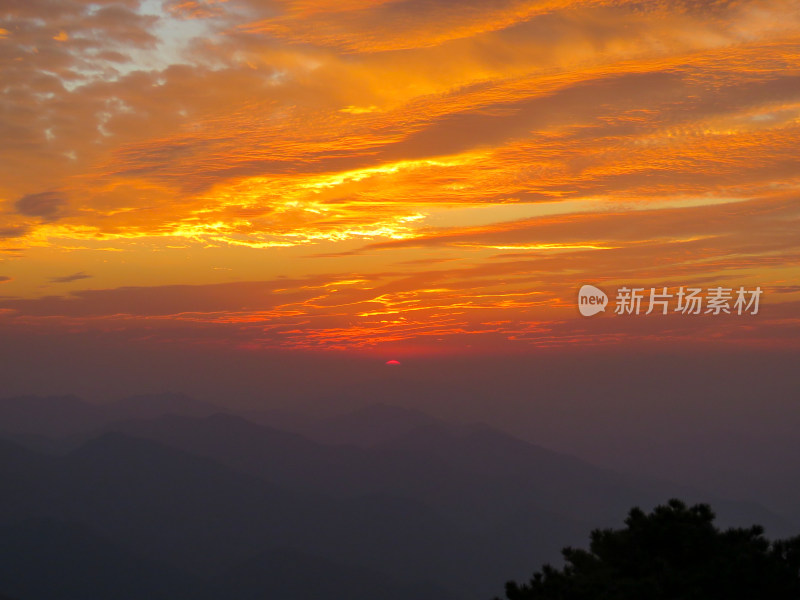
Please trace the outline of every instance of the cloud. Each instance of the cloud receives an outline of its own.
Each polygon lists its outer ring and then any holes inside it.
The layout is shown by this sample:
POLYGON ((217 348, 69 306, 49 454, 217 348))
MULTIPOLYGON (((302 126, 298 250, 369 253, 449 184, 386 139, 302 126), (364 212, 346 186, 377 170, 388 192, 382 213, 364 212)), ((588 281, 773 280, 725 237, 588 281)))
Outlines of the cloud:
POLYGON ((4 283, 9 282, 13 280, 14 279, 8 276, 0 276, 0 283, 4 283))
MULTIPOLYGON (((721 187, 784 180, 796 171, 797 74, 790 68, 797 49, 775 33, 791 19, 777 19, 781 5, 682 2, 678 12, 659 2, 646 9, 631 3, 502 0, 491 4, 402 0, 382 3, 353 0, 334 6, 316 1, 252 3, 245 12, 237 2, 176 2, 166 9, 224 11, 226 18, 207 27, 208 35, 187 44, 193 54, 163 69, 124 69, 112 60, 98 59, 122 48, 137 67, 148 64, 139 52, 153 44, 154 17, 135 12, 136 4, 90 8, 78 1, 63 4, 64 15, 83 15, 83 25, 65 29, 61 13, 16 7, 15 18, 31 21, 13 31, 8 79, 19 91, 0 123, 0 139, 18 141, 0 156, 10 164, 7 187, 25 190, 39 176, 54 188, 69 190, 70 216, 50 197, 32 194, 25 215, 42 217, 40 240, 55 220, 77 236, 187 236, 217 244, 270 244, 315 243, 319 240, 408 236, 425 205, 549 200, 607 195, 683 195, 721 187), (351 46, 382 42, 414 46, 345 56, 339 43, 307 36, 303 23, 321 23, 351 46), (243 33, 247 28, 228 28, 236 15, 253 23, 284 23, 288 32, 243 33), (743 7, 761 8, 757 31, 743 39, 743 7), (20 51, 41 40, 50 49, 17 62, 20 51), (59 44, 50 39, 64 29, 71 39, 59 44), (90 42, 79 27, 93 31, 90 42)), ((177 27, 166 11, 161 24, 177 27)))
POLYGON ((181 19, 205 19, 219 16, 224 14, 224 7, 220 5, 224 3, 228 0, 167 0, 164 4, 165 9, 172 15, 181 19))
POLYGON ((0 35, 4 93, 0 98, 0 240, 26 252, 33 273, 76 272, 50 281, 64 284, 104 272, 121 281, 128 265, 165 257, 164 268, 136 276, 138 286, 3 303, 23 323, 46 330, 50 317, 84 328, 112 326, 141 332, 157 322, 155 337, 196 338, 279 347, 363 347, 392 340, 484 337, 496 345, 511 339, 572 340, 594 327, 597 339, 627 334, 573 321, 567 307, 573 278, 633 279, 650 284, 755 280, 775 286, 796 280, 798 160, 800 85, 797 4, 791 0, 728 2, 627 2, 540 0, 288 0, 172 1, 164 3, 29 0, 10 4, 0 35), (288 269, 297 278, 214 287, 202 266, 209 255, 240 281, 248 281, 288 269), (77 255, 101 247, 118 251, 119 264, 77 255), (178 264, 166 256, 171 245, 187 248, 178 264), (166 280, 198 284, 187 287, 155 285, 166 280), (479 223, 464 213, 482 210, 479 223))
POLYGON ((104 336, 109 332, 127 337, 139 344, 203 344, 251 349, 320 349, 365 350, 414 343, 420 350, 457 349, 469 344, 481 351, 531 347, 568 347, 578 342, 593 345, 643 342, 724 344, 733 342, 762 344, 770 340, 797 346, 797 293, 774 295, 768 279, 752 279, 753 272, 770 263, 769 255, 746 265, 741 259, 710 258, 710 268, 692 268, 703 246, 680 247, 667 257, 658 247, 641 246, 616 256, 605 254, 598 261, 590 252, 533 258, 509 257, 478 264, 463 263, 421 271, 420 264, 408 272, 356 273, 205 285, 174 285, 82 290, 63 296, 0 299, 0 325, 48 334, 64 331, 104 336), (624 284, 646 288, 666 286, 731 287, 761 285, 766 291, 758 317, 737 319, 675 316, 627 318, 612 316, 594 321, 579 317, 574 303, 578 285, 589 280, 609 289, 624 284))
POLYGON ((706 246, 723 245, 720 254, 728 253, 730 243, 746 243, 754 251, 763 244, 762 252, 779 248, 793 249, 797 247, 793 229, 800 220, 794 194, 748 201, 729 199, 715 202, 713 198, 707 198, 698 205, 659 208, 657 202, 645 201, 625 211, 613 210, 613 203, 605 210, 600 206, 596 212, 575 213, 527 219, 474 227, 454 227, 422 232, 419 236, 367 245, 363 250, 386 250, 410 247, 452 246, 457 247, 480 247, 511 250, 529 245, 531 250, 545 250, 562 244, 566 250, 569 246, 592 245, 609 247, 653 243, 665 245, 682 241, 702 241, 706 246), (749 228, 753 228, 748 237, 739 239, 749 228))
MULTIPOLYGON (((646 319, 642 316, 629 319, 617 316, 600 319, 595 323, 582 323, 572 318, 536 320, 509 319, 500 309, 475 304, 451 302, 454 313, 448 314, 444 309, 418 311, 400 319, 390 312, 357 317, 358 325, 348 325, 348 320, 325 315, 302 319, 290 317, 278 318, 263 314, 219 315, 175 315, 160 320, 120 316, 84 319, 50 317, 43 319, 17 316, 11 321, 3 320, 2 326, 25 327, 30 333, 85 332, 101 339, 110 336, 127 338, 141 347, 152 347, 167 343, 180 347, 207 346, 256 349, 358 350, 363 351, 390 348, 402 344, 413 344, 422 354, 439 350, 451 352, 470 346, 477 352, 542 348, 563 348, 612 344, 629 346, 644 342, 654 346, 678 343, 722 347, 731 343, 797 347, 797 334, 800 324, 794 316, 797 306, 762 307, 758 318, 720 319, 706 316, 694 318, 669 315, 646 319)), ((520 308, 536 305, 520 302, 520 308)))
POLYGON ((6 239, 19 238, 24 236, 29 232, 29 228, 25 226, 0 226, 0 239, 6 239))
POLYGON ((294 41, 334 47, 349 52, 375 52, 435 46, 446 42, 475 36, 482 33, 504 29, 564 6, 564 2, 557 0, 544 1, 506 0, 493 1, 488 10, 485 1, 475 0, 448 1, 412 0, 395 0, 379 2, 351 2, 341 7, 322 2, 284 2, 284 10, 281 14, 242 26, 243 30, 251 34, 270 35, 294 41))
MULTIPOLYGON (((159 75, 138 73, 113 85, 114 92, 136 98, 129 109, 117 111, 103 126, 113 137, 173 130, 177 113, 187 110, 185 98, 203 98, 210 111, 214 104, 237 106, 241 89, 266 93, 275 99, 260 113, 228 111, 224 117, 174 133, 115 147, 101 173, 83 193, 83 208, 74 221, 113 235, 126 229, 133 235, 194 235, 218 243, 265 244, 309 243, 330 237, 347 225, 341 237, 406 235, 395 224, 420 212, 420 205, 569 199, 611 194, 632 197, 698 194, 721 188, 787 180, 798 167, 793 144, 798 109, 797 78, 779 59, 751 73, 743 65, 764 60, 764 48, 757 45, 736 51, 742 65, 725 62, 731 50, 711 48, 700 60, 694 55, 647 62, 531 77, 492 80, 484 85, 422 96, 395 109, 351 115, 329 106, 280 108, 294 93, 306 98, 317 80, 327 94, 338 91, 328 76, 343 74, 342 81, 358 83, 355 72, 340 72, 341 62, 328 56, 298 88, 296 81, 269 83, 269 76, 281 71, 231 65, 215 72, 188 66, 171 68, 159 75), (196 222, 196 209, 217 227, 212 237, 196 222), (152 97, 136 97, 136 88, 152 89, 152 97)), ((398 65, 380 56, 359 69, 379 77, 398 65)))
POLYGON ((44 221, 53 221, 59 218, 60 214, 67 203, 60 193, 54 192, 42 192, 24 196, 15 202, 15 207, 18 213, 27 216, 41 217, 44 221))
POLYGON ((84 279, 90 278, 93 276, 82 272, 77 272, 70 275, 63 276, 50 278, 50 283, 68 283, 84 279))

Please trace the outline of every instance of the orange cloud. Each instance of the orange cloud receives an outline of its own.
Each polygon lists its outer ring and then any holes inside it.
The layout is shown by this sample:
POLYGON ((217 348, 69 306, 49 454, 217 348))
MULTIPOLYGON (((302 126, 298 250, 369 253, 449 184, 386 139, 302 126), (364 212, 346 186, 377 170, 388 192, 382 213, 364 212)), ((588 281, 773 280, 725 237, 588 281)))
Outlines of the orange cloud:
MULTIPOLYGON (((577 323, 569 302, 577 280, 662 284, 742 281, 784 290, 771 322, 791 321, 800 252, 797 205, 800 116, 800 21, 795 0, 698 3, 504 0, 497 3, 407 0, 324 2, 313 0, 168 2, 159 10, 134 2, 30 1, 5 9, 0 60, 4 74, 0 128, 0 240, 13 299, 3 301, 4 319, 19 326, 95 327, 195 331, 263 346, 359 348, 402 341, 479 338, 490 344, 530 341, 544 345, 586 337, 611 341, 626 335, 672 335, 672 321, 640 330, 577 323), (106 285, 104 277, 168 249, 186 249, 186 264, 227 268, 234 280, 267 282, 214 287, 215 278, 198 268, 194 288, 163 287, 167 273, 136 290, 106 285), (42 297, 37 285, 52 283, 52 273, 88 273, 71 297, 42 297), (79 261, 99 247, 114 251, 88 265, 79 261), (268 301, 241 302, 241 294, 276 296, 268 301), (293 277, 284 285, 272 276, 281 268, 293 277)), ((725 336, 746 336, 739 326, 708 322, 725 336)), ((676 339, 694 335, 678 321, 676 339)), ((755 328, 768 337, 778 329, 766 324, 755 328)))

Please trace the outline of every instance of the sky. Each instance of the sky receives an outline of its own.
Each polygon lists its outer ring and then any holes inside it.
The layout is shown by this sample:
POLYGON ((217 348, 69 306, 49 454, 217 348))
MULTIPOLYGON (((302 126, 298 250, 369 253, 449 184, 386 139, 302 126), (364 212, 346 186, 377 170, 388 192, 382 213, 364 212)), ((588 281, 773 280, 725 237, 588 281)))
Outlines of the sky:
MULTIPOLYGON (((120 387, 182 387, 193 374, 189 366, 178 379, 161 374, 162 363, 196 357, 208 379, 217 364, 269 364, 281 374, 316 371, 333 388, 341 361, 398 370, 423 361, 509 357, 514 361, 588 351, 624 353, 667 351, 682 356, 724 356, 726 352, 796 354, 800 346, 800 6, 797 0, 684 1, 522 0, 1 0, 0 15, 0 329, 6 389, 90 388, 85 377, 112 380, 120 387), (673 296, 667 314, 617 314, 612 306, 621 287, 663 290, 673 296), (730 313, 685 314, 675 309, 679 288, 731 289, 730 313), (597 286, 609 295, 608 310, 591 317, 580 316, 577 294, 583 283, 597 286), (759 310, 737 314, 733 302, 738 289, 761 291, 759 310)), ((270 386, 251 371, 241 386, 270 386)))

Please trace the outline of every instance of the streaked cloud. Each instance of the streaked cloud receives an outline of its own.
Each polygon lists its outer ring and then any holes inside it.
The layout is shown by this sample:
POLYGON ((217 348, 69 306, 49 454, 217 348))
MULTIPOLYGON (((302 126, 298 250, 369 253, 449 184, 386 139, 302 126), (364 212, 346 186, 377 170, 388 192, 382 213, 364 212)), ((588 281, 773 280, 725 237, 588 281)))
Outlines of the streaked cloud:
POLYGON ((83 272, 77 272, 72 274, 64 276, 53 277, 48 280, 52 283, 69 283, 85 279, 91 278, 92 276, 83 272))
MULTIPOLYGON (((800 111, 800 4, 795 0, 749 0, 741 2, 609 2, 589 0, 385 0, 381 1, 253 0, 52 2, 34 0, 0 7, 0 248, 8 257, 9 289, 21 296, 4 304, 16 323, 67 323, 79 328, 102 322, 138 329, 145 321, 172 319, 171 327, 229 332, 241 344, 347 348, 399 340, 479 337, 506 340, 577 339, 593 326, 576 322, 566 306, 578 279, 653 283, 753 281, 781 291, 775 320, 792 319, 800 253, 798 218, 800 111), (99 268, 125 273, 164 250, 185 249, 187 263, 203 265, 211 249, 229 252, 214 264, 236 280, 224 284, 199 270, 193 287, 163 285, 170 273, 155 267, 150 290, 137 270, 137 286, 81 291, 66 297, 38 297, 34 282, 65 283, 87 278, 99 268), (65 255, 101 250, 104 258, 92 264, 65 255), (276 297, 281 301, 236 302, 236 294, 276 297), (290 283, 272 277, 283 260, 290 283), (259 263, 270 263, 268 277, 259 272, 259 263), (128 306, 134 299, 154 312, 128 306)), ((673 335, 667 322, 646 335, 673 335)), ((608 330, 600 338, 635 334, 608 330)), ((172 262, 176 281, 185 274, 172 262)))

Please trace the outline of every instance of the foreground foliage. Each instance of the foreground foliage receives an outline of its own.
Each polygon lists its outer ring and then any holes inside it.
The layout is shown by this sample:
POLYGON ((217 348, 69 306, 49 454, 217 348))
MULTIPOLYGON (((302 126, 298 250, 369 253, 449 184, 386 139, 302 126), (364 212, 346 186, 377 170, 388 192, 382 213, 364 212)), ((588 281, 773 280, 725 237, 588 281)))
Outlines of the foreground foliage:
POLYGON ((562 550, 566 565, 561 570, 546 564, 527 584, 506 583, 507 600, 788 600, 800 600, 800 536, 788 540, 771 542, 765 538, 761 526, 721 530, 714 526, 715 516, 710 507, 703 504, 688 507, 680 500, 671 500, 667 505, 657 507, 650 515, 637 508, 631 510, 623 528, 592 531, 589 551, 570 548, 562 550))

